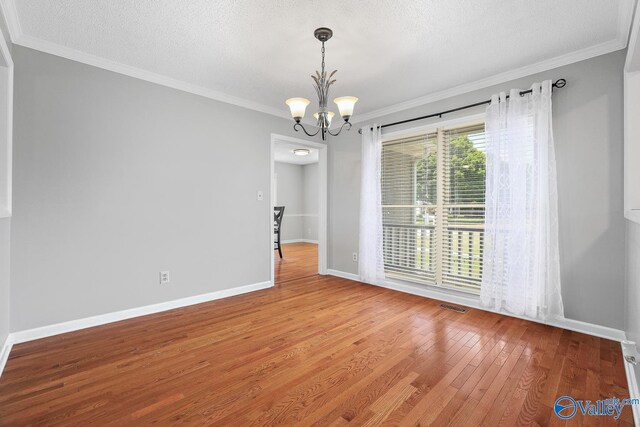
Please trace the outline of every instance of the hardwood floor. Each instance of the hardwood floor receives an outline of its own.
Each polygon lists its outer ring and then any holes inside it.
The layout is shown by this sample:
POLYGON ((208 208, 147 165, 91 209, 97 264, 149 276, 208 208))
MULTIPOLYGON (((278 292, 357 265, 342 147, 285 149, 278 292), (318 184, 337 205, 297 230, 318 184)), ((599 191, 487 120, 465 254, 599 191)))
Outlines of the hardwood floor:
MULTIPOLYGON (((251 426, 280 424, 325 426, 368 425, 562 425, 552 410, 555 399, 563 395, 592 400, 628 396, 619 343, 505 316, 472 309, 463 314, 440 308, 440 302, 329 276, 314 276, 279 282, 275 288, 102 326, 14 346, 0 384, 0 425, 96 425, 201 424, 251 426)), ((574 425, 616 425, 612 418, 575 416, 574 425)), ((632 425, 632 414, 627 406, 618 424, 632 425)))
POLYGON ((317 275, 318 271, 318 245, 309 243, 293 243, 282 245, 283 258, 281 260, 276 251, 275 262, 275 283, 281 283, 295 279, 317 275))

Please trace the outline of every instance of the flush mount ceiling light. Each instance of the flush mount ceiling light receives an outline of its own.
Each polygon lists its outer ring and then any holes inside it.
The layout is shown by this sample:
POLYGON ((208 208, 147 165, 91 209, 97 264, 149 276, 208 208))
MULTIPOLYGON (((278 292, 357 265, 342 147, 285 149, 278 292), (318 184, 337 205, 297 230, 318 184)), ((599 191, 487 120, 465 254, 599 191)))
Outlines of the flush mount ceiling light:
POLYGON ((316 74, 311 76, 314 81, 314 87, 318 96, 319 102, 319 109, 314 115, 317 121, 318 130, 314 133, 309 133, 306 129, 300 122, 305 114, 306 107, 310 104, 310 100, 303 98, 291 98, 286 100, 286 104, 290 107, 291 115, 295 121, 294 128, 297 132, 300 128, 309 136, 314 136, 320 133, 324 141, 327 133, 333 136, 339 135, 343 128, 348 125, 347 130, 351 129, 351 124, 349 120, 353 113, 355 103, 357 102, 358 98, 351 96, 339 97, 334 100, 344 121, 341 127, 334 133, 329 130, 331 120, 335 114, 327 109, 327 104, 330 86, 337 80, 332 78, 338 70, 334 70, 328 77, 325 71, 325 49, 324 44, 332 37, 333 33, 331 29, 322 27, 315 30, 314 35, 322 44, 321 54, 322 54, 321 72, 316 71, 316 74))
POLYGON ((306 156, 310 154, 310 150, 308 149, 301 148, 299 149, 295 149, 293 150, 293 154, 297 156, 306 156))

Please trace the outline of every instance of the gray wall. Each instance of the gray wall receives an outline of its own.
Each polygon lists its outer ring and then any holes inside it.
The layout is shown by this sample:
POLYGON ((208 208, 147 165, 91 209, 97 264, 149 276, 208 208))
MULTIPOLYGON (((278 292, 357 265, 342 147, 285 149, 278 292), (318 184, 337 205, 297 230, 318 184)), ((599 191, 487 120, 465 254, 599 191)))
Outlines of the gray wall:
MULTIPOLYGON (((628 340, 635 341, 638 348, 640 348, 640 225, 631 221, 627 221, 627 238, 626 242, 627 246, 627 280, 625 316, 625 329, 628 340)), ((640 382, 640 366, 636 366, 635 371, 639 384, 640 382)))
POLYGON ((285 214, 283 221, 281 238, 285 241, 296 240, 309 240, 318 241, 318 201, 319 197, 318 164, 301 165, 275 162, 274 171, 277 176, 277 205, 285 205, 285 214))
MULTIPOLYGON (((11 218, 0 218, 0 350, 6 339, 10 330, 10 240, 11 218)), ((4 17, 0 10, 0 30, 5 40, 10 41, 4 17)), ((2 97, 6 96, 6 87, 2 86, 1 90, 2 94, 0 102, 0 116, 4 117, 6 113, 6 103, 2 97)), ((0 132, 6 135, 6 119, 0 123, 0 132)), ((3 168, 7 159, 0 153, 0 168, 3 168)), ((6 148, 0 141, 0 152, 5 153, 6 148)), ((9 49, 13 55, 12 48, 12 44, 7 42, 9 49)), ((6 68, 1 72, 6 73, 6 68)), ((3 74, 1 81, 5 79, 3 74)), ((0 173, 5 173, 4 169, 0 173)))
POLYGON ((270 278, 271 213, 269 209, 269 133, 290 134, 290 121, 189 94, 14 45, 15 66, 14 214, 11 227, 11 331, 21 330, 266 281, 270 278), (159 270, 171 271, 171 284, 159 286, 159 270), (265 193, 264 201, 256 201, 259 189, 265 193))
MULTIPOLYGON (((527 88, 536 80, 567 78, 568 86, 554 94, 554 122, 558 175, 561 268, 565 317, 620 329, 624 327, 625 222, 623 216, 623 175, 622 71, 625 51, 613 53, 492 87, 476 91, 380 118, 375 121, 383 124, 440 111, 487 99, 494 93, 514 87, 527 88)), ((360 138, 355 128, 365 124, 361 123, 350 132, 329 140, 329 268, 357 274, 357 264, 351 260, 352 252, 358 252, 358 224, 360 176, 360 138)), ((483 112, 481 108, 446 116, 452 118, 483 112)), ((423 121, 403 126, 407 128, 428 123, 423 121)))
MULTIPOLYGON (((269 202, 255 200, 258 189, 268 194, 269 133, 289 133, 290 122, 23 48, 13 47, 16 66, 14 167, 14 215, 11 226, 11 329, 15 331, 268 280, 269 276, 269 202), (171 270, 172 284, 158 285, 158 270, 171 270)), ((381 124, 487 99, 492 93, 514 87, 527 87, 534 81, 565 76, 570 84, 553 97, 558 166, 563 293, 567 317, 617 328, 624 328, 624 251, 625 227, 622 210, 622 51, 381 118, 381 124)), ((329 141, 329 268, 358 273, 350 254, 358 250, 360 139, 355 129, 329 141)), ((9 225, 2 225, 0 239, 9 233, 9 225)))
POLYGON ((303 165, 303 199, 304 207, 303 238, 309 240, 318 241, 318 225, 319 203, 319 167, 318 163, 303 165))
POLYGON ((303 212, 303 167, 300 165, 277 162, 275 162, 274 170, 277 176, 277 205, 286 207, 282 224, 281 239, 285 241, 291 240, 302 239, 304 226, 302 214, 303 212))
POLYGON ((9 332, 10 318, 9 304, 10 292, 9 282, 10 272, 10 236, 11 218, 0 218, 0 352, 9 332))

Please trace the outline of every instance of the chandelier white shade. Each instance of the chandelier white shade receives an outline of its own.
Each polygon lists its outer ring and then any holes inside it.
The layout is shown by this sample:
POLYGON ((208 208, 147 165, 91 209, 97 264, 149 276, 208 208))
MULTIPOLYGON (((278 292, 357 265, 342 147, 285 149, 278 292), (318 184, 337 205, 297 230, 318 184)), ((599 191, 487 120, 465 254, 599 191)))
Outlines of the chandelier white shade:
POLYGON ((341 116, 347 120, 352 116, 355 104, 358 100, 358 97, 348 96, 344 96, 346 97, 341 97, 334 99, 334 103, 337 105, 341 116))
POLYGON ((286 100, 286 104, 289 106, 292 116, 297 123, 305 116, 306 107, 310 104, 310 100, 303 98, 290 98, 286 100))
MULTIPOLYGON (((326 122, 326 126, 329 127, 333 118, 335 115, 336 114, 332 112, 328 112, 326 116, 324 116, 324 118, 326 122)), ((320 120, 320 114, 316 112, 313 115, 317 122, 318 121, 320 120)))
POLYGON ((334 102, 338 107, 340 114, 344 121, 341 127, 335 132, 330 131, 330 125, 335 113, 329 110, 327 106, 330 86, 337 81, 333 77, 338 70, 335 70, 327 76, 325 69, 325 50, 324 43, 332 37, 333 33, 329 28, 322 27, 315 30, 314 35, 322 44, 322 57, 321 72, 316 71, 314 75, 311 76, 314 81, 314 87, 318 96, 318 111, 313 114, 316 121, 317 129, 314 133, 310 133, 301 122, 305 114, 306 108, 311 102, 305 98, 289 98, 285 102, 289 107, 293 118, 295 122, 294 126, 294 130, 302 129, 308 136, 314 136, 320 133, 323 140, 326 140, 326 133, 336 137, 346 125, 348 131, 351 127, 350 119, 353 114, 355 104, 359 98, 351 96, 347 96, 335 98, 334 102))

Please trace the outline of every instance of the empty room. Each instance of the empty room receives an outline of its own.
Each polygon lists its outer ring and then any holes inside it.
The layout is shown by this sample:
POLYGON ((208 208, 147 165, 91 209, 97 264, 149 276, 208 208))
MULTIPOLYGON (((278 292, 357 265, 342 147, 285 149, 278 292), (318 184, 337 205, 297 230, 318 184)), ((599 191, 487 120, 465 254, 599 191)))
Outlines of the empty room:
POLYGON ((448 0, 276 1, 0 0, 0 426, 52 425, 381 426, 463 426, 640 425, 640 13, 637 0, 448 0))

